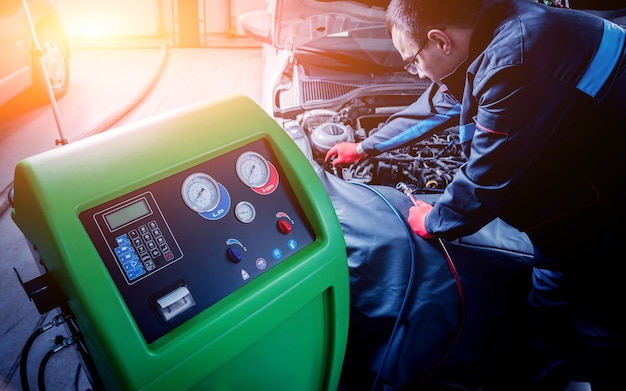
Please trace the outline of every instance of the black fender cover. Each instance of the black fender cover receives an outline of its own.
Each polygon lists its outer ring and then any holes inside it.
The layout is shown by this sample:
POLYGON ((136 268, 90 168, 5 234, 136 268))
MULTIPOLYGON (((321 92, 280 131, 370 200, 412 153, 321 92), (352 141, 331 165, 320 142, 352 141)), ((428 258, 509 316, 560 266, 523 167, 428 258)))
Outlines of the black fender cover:
MULTIPOLYGON (((497 389, 509 389, 524 348, 523 332, 532 265, 533 248, 527 236, 500 220, 495 220, 473 235, 452 241, 426 240, 414 234, 407 223, 408 211, 412 203, 406 195, 392 187, 366 185, 344 181, 313 164, 329 195, 344 233, 350 273, 351 293, 350 321, 348 341, 340 390, 368 390, 376 383, 377 389, 396 390, 413 389, 421 384, 426 389, 497 389), (450 264, 445 253, 449 254, 450 264)), ((435 203, 439 195, 424 194, 415 196, 429 203, 435 203)))

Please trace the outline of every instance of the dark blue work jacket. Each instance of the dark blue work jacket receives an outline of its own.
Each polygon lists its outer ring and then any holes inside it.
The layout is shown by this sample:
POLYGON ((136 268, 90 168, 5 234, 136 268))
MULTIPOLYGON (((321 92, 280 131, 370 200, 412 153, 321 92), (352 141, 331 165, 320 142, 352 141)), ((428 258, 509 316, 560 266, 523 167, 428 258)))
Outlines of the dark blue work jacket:
POLYGON ((624 29, 608 21, 580 11, 547 7, 530 1, 487 1, 472 38, 468 67, 463 66, 443 81, 454 96, 461 97, 461 136, 467 148, 468 161, 458 172, 426 220, 426 230, 436 236, 452 239, 472 233, 496 217, 500 217, 520 230, 531 231, 537 227, 605 201, 618 200, 614 185, 624 173, 623 147, 626 130, 626 83, 624 44, 625 34, 624 29))

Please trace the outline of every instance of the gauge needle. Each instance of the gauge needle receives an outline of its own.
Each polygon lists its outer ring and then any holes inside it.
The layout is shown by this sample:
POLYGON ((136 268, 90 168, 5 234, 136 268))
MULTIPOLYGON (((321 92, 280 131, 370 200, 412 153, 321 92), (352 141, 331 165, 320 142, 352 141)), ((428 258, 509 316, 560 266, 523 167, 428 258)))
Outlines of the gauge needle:
POLYGON ((201 198, 200 197, 204 191, 204 188, 201 188, 198 193, 197 196, 197 198, 201 198))

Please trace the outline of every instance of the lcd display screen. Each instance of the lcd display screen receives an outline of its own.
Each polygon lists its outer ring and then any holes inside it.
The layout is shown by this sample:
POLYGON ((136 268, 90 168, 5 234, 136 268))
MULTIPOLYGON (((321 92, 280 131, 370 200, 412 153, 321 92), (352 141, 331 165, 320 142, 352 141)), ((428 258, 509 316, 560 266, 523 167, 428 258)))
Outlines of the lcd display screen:
POLYGON ((112 231, 133 221, 151 213, 150 209, 145 198, 139 200, 105 215, 104 216, 109 227, 112 231))

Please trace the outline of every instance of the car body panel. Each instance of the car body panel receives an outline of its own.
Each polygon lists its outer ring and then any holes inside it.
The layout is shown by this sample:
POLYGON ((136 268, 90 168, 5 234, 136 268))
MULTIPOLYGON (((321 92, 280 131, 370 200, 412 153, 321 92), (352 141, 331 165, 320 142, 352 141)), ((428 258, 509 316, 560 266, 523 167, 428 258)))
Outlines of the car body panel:
POLYGON ((1 22, 0 37, 0 50, 2 54, 2 60, 0 63, 0 104, 23 90, 32 83, 32 73, 30 69, 30 56, 29 51, 30 41, 25 38, 30 34, 28 26, 25 22, 26 18, 24 10, 17 1, 9 0, 0 7, 0 18, 1 22))
POLYGON ((321 1, 317 0, 293 0, 287 1, 269 0, 267 10, 263 11, 254 11, 243 14, 240 18, 240 23, 247 34, 278 49, 292 50, 308 42, 327 36, 367 27, 384 26, 385 20, 385 10, 388 0, 368 0, 354 1, 332 0, 321 1))
MULTIPOLYGON (((38 82, 38 58, 34 50, 36 46, 33 37, 26 10, 21 0, 1 0, 0 5, 0 51, 2 59, 0 63, 0 106, 38 82)), ((57 0, 29 0, 27 3, 33 25, 38 32, 47 29, 55 32, 61 41, 58 49, 63 51, 58 55, 64 55, 67 61, 70 55, 70 38, 65 24, 66 16, 65 12, 57 0)), ((67 86, 67 81, 63 85, 58 96, 62 95, 67 86)))

